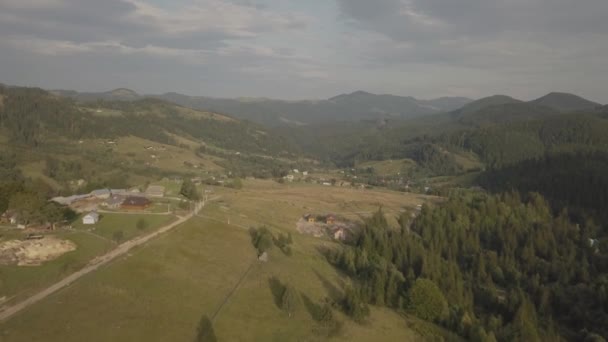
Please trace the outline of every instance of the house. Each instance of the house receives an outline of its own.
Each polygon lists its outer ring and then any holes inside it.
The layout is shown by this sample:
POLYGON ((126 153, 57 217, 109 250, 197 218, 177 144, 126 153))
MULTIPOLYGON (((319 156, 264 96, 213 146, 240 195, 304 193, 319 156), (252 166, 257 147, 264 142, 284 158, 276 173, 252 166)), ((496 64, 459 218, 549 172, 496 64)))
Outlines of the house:
POLYGON ((304 176, 308 176, 308 171, 303 171, 302 174, 304 176))
POLYGON ((292 175, 288 175, 284 177, 283 178, 290 182, 292 182, 294 180, 294 176, 292 175))
POLYGON ((335 223, 335 216, 332 214, 326 216, 326 224, 330 224, 331 225, 335 223))
POLYGON ((314 223, 316 219, 315 219, 314 215, 310 214, 306 214, 305 216, 304 214, 304 218, 307 222, 311 223, 314 223))
POLYGON ((99 220, 99 214, 96 212, 89 212, 89 213, 83 216, 82 221, 83 224, 88 225, 96 224, 99 220))
POLYGON ((165 188, 164 186, 156 185, 149 185, 145 192, 146 196, 153 197, 164 197, 165 188))
POLYGON ((336 240, 344 241, 346 238, 347 237, 346 232, 344 228, 339 228, 334 232, 333 237, 336 240))
POLYGON ((125 189, 110 189, 110 191, 112 196, 119 195, 127 195, 128 191, 125 189))
POLYGON ((295 173, 299 173, 299 170, 297 169, 293 169, 294 174, 295 173))
POLYGON ((147 208, 151 205, 152 202, 148 199, 144 197, 136 196, 129 196, 124 199, 124 200, 121 205, 121 208, 127 210, 143 210, 147 208))
POLYGON ((111 193, 109 189, 97 189, 99 190, 94 190, 89 194, 92 196, 99 199, 106 199, 110 197, 111 195, 111 193))

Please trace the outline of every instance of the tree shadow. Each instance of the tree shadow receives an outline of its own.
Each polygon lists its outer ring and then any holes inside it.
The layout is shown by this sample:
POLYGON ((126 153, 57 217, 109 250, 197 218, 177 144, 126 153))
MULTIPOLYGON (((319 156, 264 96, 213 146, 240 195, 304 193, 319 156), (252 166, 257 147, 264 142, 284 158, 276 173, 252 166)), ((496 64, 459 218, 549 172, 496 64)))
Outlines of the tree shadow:
POLYGON ((270 290, 275 304, 278 308, 281 308, 281 299, 285 291, 286 285, 282 283, 277 278, 273 276, 268 279, 269 287, 270 290))
POLYGON ((317 271, 318 270, 313 270, 316 275, 317 276, 328 293, 329 298, 335 302, 336 302, 340 301, 343 297, 343 293, 341 289, 328 279, 317 271))
POLYGON ((203 315, 197 327, 196 336, 193 342, 216 342, 217 340, 213 327, 212 322, 207 315, 203 315))
POLYGON ((322 307, 311 300, 306 294, 302 293, 301 294, 302 300, 308 312, 313 320, 318 321, 321 319, 319 318, 322 307))

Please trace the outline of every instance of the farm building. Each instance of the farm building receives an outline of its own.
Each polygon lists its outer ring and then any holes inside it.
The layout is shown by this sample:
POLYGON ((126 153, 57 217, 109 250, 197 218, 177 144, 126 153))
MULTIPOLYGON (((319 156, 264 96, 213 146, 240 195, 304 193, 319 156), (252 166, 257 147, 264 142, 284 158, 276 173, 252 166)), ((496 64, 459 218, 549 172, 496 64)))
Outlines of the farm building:
POLYGON ((99 190, 94 190, 89 194, 92 196, 99 199, 106 199, 110 197, 111 193, 109 189, 97 189, 99 190))
POLYGON ((136 196, 130 196, 125 198, 121 205, 121 208, 128 210, 143 210, 147 208, 151 205, 151 201, 144 197, 136 196))
POLYGON ((84 195, 74 195, 67 197, 60 197, 62 196, 52 198, 51 201, 55 202, 62 205, 70 205, 75 202, 81 200, 88 198, 92 196, 90 194, 86 194, 84 195))
POLYGON ((119 209, 122 204, 125 198, 126 197, 116 195, 112 195, 112 196, 103 202, 102 205, 106 206, 109 209, 119 209))
POLYGON ((96 212, 91 212, 83 216, 82 221, 83 224, 88 225, 96 224, 99 220, 99 214, 96 212))
POLYGON ((304 214, 304 218, 307 222, 314 223, 316 221, 315 216, 311 214, 306 214, 305 216, 304 214))
POLYGON ((155 197, 164 197, 165 188, 163 186, 155 185, 149 185, 145 192, 146 196, 155 197))

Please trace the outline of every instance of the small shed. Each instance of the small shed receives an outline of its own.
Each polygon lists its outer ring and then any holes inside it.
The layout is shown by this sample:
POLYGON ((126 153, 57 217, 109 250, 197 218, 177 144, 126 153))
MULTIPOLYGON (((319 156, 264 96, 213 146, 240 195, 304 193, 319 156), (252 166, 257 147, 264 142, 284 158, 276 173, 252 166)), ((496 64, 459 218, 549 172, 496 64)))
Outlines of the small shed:
POLYGON ((96 212, 89 212, 89 213, 83 216, 82 220, 83 224, 88 225, 96 224, 99 220, 99 214, 96 212))

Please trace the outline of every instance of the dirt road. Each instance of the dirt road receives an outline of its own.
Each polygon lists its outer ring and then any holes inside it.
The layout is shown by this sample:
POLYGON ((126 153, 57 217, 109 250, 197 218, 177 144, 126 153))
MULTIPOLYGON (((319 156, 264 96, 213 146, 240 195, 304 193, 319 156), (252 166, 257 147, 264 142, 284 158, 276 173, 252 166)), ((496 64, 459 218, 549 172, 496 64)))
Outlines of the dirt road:
POLYGON ((197 203, 193 212, 184 217, 180 217, 175 221, 147 235, 129 240, 119 245, 114 249, 106 254, 91 260, 87 266, 39 292, 32 296, 18 303, 7 307, 0 308, 0 321, 4 321, 20 311, 45 298, 55 292, 69 285, 83 276, 91 272, 108 263, 114 259, 126 253, 133 248, 139 246, 187 221, 199 212, 205 203, 197 203))

